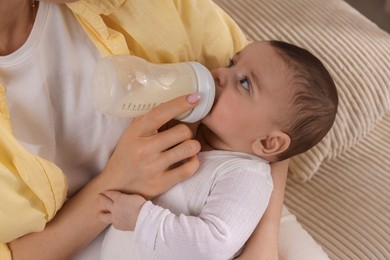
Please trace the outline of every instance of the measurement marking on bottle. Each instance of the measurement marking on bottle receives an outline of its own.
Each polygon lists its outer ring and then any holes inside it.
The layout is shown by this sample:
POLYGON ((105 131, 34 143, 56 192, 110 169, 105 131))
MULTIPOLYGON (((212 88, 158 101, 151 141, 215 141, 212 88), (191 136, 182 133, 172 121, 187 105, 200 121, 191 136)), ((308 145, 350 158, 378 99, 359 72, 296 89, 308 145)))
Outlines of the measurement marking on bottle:
POLYGON ((131 102, 130 103, 126 103, 122 104, 121 110, 124 111, 148 111, 152 109, 157 106, 157 104, 156 102, 152 103, 143 103, 135 104, 131 102))

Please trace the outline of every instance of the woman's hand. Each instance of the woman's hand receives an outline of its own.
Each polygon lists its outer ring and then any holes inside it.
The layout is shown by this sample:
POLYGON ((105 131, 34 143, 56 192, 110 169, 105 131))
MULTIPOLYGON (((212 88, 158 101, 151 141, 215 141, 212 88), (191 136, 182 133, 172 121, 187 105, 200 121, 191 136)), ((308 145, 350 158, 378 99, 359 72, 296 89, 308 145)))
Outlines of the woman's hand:
POLYGON ((123 135, 102 174, 105 175, 108 182, 104 190, 117 190, 127 193, 136 193, 141 195, 146 198, 152 198, 164 192, 177 183, 191 176, 199 168, 199 162, 195 155, 200 151, 200 144, 193 137, 192 131, 185 124, 180 124, 161 132, 157 132, 159 128, 175 117, 185 112, 194 108, 198 102, 200 97, 197 93, 186 97, 180 97, 166 103, 159 105, 148 113, 135 119, 123 135))

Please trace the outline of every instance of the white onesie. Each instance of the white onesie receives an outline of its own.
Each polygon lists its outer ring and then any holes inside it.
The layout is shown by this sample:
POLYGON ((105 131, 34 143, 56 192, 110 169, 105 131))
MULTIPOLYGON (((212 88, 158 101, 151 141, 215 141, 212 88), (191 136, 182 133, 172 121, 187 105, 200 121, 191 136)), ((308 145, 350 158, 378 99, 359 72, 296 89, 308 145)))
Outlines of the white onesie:
POLYGON ((273 187, 269 164, 265 161, 257 157, 243 153, 222 151, 199 152, 200 168, 193 177, 175 186, 152 202, 148 201, 144 204, 138 217, 134 232, 119 231, 112 227, 106 233, 101 252, 102 259, 130 259, 189 260, 210 259, 214 260, 223 259, 232 259, 240 250, 256 227, 268 204, 273 187))

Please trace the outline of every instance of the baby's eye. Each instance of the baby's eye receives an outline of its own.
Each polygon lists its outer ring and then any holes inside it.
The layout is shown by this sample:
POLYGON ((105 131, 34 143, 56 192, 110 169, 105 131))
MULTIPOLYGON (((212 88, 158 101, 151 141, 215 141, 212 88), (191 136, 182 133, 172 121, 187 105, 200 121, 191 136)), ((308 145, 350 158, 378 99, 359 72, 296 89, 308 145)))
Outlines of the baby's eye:
POLYGON ((231 68, 235 66, 235 62, 231 59, 230 58, 229 63, 227 67, 230 68, 231 68))
POLYGON ((245 77, 245 78, 239 80, 241 81, 239 81, 241 85, 244 89, 249 90, 250 88, 250 84, 249 80, 245 77))

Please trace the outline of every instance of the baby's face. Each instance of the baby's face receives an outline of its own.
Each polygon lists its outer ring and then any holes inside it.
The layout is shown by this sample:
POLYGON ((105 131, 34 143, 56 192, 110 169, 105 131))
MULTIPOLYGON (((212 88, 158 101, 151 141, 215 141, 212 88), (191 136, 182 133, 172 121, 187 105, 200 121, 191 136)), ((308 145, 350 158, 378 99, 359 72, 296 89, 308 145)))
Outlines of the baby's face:
POLYGON ((273 131, 280 130, 278 122, 280 121, 289 101, 290 92, 288 90, 289 82, 291 77, 286 64, 269 43, 265 42, 257 42, 249 45, 240 52, 235 55, 228 66, 224 68, 220 68, 212 71, 216 86, 216 97, 214 105, 210 113, 202 121, 210 130, 206 139, 214 148, 239 151, 251 153, 251 146, 254 140, 268 136, 273 131))

